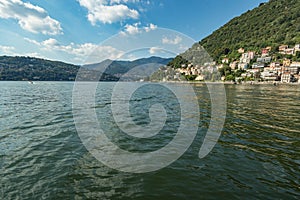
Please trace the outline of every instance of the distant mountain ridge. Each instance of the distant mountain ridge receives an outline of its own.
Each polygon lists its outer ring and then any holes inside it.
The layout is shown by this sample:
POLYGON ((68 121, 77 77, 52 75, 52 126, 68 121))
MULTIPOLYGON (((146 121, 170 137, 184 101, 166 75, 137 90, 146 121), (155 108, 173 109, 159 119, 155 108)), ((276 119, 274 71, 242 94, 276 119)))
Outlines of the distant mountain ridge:
POLYGON ((141 65, 150 64, 154 64, 165 65, 173 59, 174 58, 164 58, 158 57, 152 56, 154 57, 144 58, 139 59, 132 61, 128 61, 110 60, 108 59, 103 61, 99 63, 85 65, 82 67, 85 67, 89 69, 100 70, 100 71, 105 70, 106 73, 111 74, 115 74, 119 73, 122 74, 127 72, 133 68, 141 65))
POLYGON ((86 65, 82 66, 88 69, 91 69, 99 71, 115 76, 119 78, 121 77, 126 79, 135 80, 146 78, 159 69, 159 67, 163 66, 170 62, 173 58, 164 58, 158 57, 152 56, 154 57, 144 58, 139 59, 132 61, 121 61, 105 60, 99 63, 86 65))
MULTIPOLYGON (((24 80, 41 81, 74 81, 81 66, 66 63, 57 61, 52 61, 44 59, 31 57, 14 56, 0 56, 0 80, 5 81, 20 81, 24 80)), ((144 58, 132 61, 116 61, 106 60, 100 63, 82 66, 86 69, 86 75, 92 75, 100 71, 102 75, 100 81, 118 81, 121 76, 127 72, 137 67, 138 66, 142 66, 131 75, 137 76, 136 78, 141 78, 137 75, 139 75, 143 78, 143 74, 148 74, 154 69, 158 68, 159 66, 167 64, 171 60, 173 60, 169 58, 152 57, 148 58, 144 58), (107 67, 107 69, 101 72, 101 67, 107 67)))

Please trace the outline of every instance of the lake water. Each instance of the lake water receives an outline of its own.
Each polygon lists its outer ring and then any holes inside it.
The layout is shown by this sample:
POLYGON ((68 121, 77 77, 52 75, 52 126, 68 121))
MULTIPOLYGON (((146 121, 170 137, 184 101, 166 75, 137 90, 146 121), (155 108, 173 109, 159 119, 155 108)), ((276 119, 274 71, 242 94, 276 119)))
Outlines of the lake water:
MULTIPOLYGON (((105 166, 91 155, 82 143, 75 127, 72 109, 72 100, 73 82, 38 82, 32 85, 25 82, 0 82, 0 199, 242 199, 299 199, 300 195, 300 105, 300 87, 296 85, 225 85, 227 96, 227 114, 221 137, 212 152, 203 159, 199 159, 198 153, 209 124, 211 107, 209 94, 205 85, 198 84, 192 85, 198 97, 201 118, 197 135, 189 149, 176 161, 170 165, 157 171, 138 174, 122 172, 105 166)), ((110 90, 114 83, 101 83, 101 87, 97 90, 95 107, 98 119, 107 135, 111 140, 122 148, 131 151, 149 152, 161 148, 170 142, 180 124, 179 104, 174 95, 154 84, 143 88, 132 96, 130 108, 134 122, 139 125, 145 125, 149 124, 148 106, 158 101, 168 108, 166 125, 156 137, 145 140, 132 139, 121 132, 114 122, 111 111, 110 90)), ((184 89, 185 84, 178 85, 184 89)))

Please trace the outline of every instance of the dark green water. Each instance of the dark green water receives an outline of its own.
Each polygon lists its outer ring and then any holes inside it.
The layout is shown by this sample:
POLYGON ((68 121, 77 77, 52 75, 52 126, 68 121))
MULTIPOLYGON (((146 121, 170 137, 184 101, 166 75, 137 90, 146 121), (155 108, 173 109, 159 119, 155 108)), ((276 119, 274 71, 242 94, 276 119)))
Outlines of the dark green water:
MULTIPOLYGON (((76 131, 72 111, 72 95, 73 83, 39 82, 33 85, 23 82, 0 82, 0 199, 246 199, 299 199, 300 193, 300 87, 289 85, 283 86, 251 85, 229 85, 225 86, 227 94, 227 116, 221 137, 212 152, 203 159, 198 159, 198 153, 210 119, 210 100, 208 91, 204 85, 193 85, 199 99, 201 115, 198 134, 192 145, 182 157, 166 168, 153 172, 142 174, 134 174, 121 172, 109 168, 97 161, 84 147, 76 131)), ((113 83, 102 83, 97 95, 96 109, 98 118, 105 127, 106 134, 115 142, 123 148, 134 151, 151 151, 167 144, 172 138, 177 127, 180 113, 175 110, 179 106, 172 95, 166 95, 155 98, 156 92, 165 92, 154 88, 146 88, 132 97, 132 116, 137 124, 149 124, 148 116, 143 114, 151 102, 157 99, 167 107, 171 107, 168 113, 167 127, 152 141, 129 140, 126 136, 118 136, 120 132, 114 123, 110 111, 109 90, 113 83), (150 92, 152 96, 144 98, 150 92), (143 144, 134 144, 139 141, 143 144)))

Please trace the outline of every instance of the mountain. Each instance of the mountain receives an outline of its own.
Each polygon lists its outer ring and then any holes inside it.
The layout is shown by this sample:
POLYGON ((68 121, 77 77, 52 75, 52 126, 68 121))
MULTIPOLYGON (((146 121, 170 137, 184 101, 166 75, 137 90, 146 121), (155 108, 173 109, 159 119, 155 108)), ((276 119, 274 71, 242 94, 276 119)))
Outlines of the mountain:
MULTIPOLYGON (((49 60, 31 57, 22 57, 18 56, 14 57, 10 56, 0 56, 0 80, 5 81, 20 81, 24 80, 41 81, 74 81, 80 68, 80 66, 57 61, 51 61, 49 60)), ((167 63, 172 59, 168 59, 156 57, 150 57, 136 60, 134 61, 115 61, 107 60, 97 64, 85 65, 81 70, 81 76, 76 78, 83 80, 98 80, 97 76, 101 75, 100 81, 118 81, 120 77, 129 71, 132 72, 127 74, 127 79, 132 78, 136 79, 146 77, 159 67, 167 63), (105 72, 100 70, 106 68, 105 72)))
POLYGON ((147 77, 159 69, 162 65, 166 65, 168 63, 173 59, 171 58, 150 57, 148 58, 143 58, 132 61, 120 61, 106 60, 100 63, 92 64, 88 65, 84 65, 85 68, 100 71, 105 73, 119 78, 122 77, 122 80, 139 80, 139 79, 147 77))
POLYGON ((212 57, 216 60, 220 59, 224 55, 230 55, 234 57, 238 49, 242 47, 246 50, 255 50, 257 51, 261 48, 271 46, 274 51, 278 49, 279 45, 285 44, 290 45, 294 45, 300 43, 300 0, 270 0, 266 3, 262 3, 256 8, 250 11, 250 10, 240 16, 233 19, 210 35, 199 42, 212 57))
POLYGON ((42 59, 30 57, 22 57, 0 56, 0 80, 13 81, 29 80, 52 81, 70 81, 75 80, 76 76, 79 66, 74 65, 61 62, 42 59))

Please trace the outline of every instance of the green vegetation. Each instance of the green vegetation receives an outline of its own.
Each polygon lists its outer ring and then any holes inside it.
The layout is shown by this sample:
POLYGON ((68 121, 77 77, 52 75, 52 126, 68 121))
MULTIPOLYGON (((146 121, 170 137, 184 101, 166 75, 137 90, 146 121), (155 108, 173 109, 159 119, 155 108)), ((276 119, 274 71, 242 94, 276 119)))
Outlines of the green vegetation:
POLYGON ((16 81, 27 80, 53 81, 70 81, 75 80, 77 72, 80 67, 71 64, 67 64, 62 62, 54 61, 29 57, 20 57, 0 56, 0 80, 16 81))
POLYGON ((193 63, 193 65, 203 65, 206 63, 211 63, 213 60, 208 53, 202 46, 197 43, 196 43, 192 47, 183 53, 179 55, 190 63, 193 63))
POLYGON ((194 81, 196 79, 197 75, 189 75, 185 76, 186 78, 186 80, 190 81, 194 81))
POLYGON ((239 77, 241 77, 241 74, 246 72, 246 70, 242 70, 240 69, 236 70, 232 70, 229 66, 224 66, 224 67, 219 69, 218 72, 219 70, 219 75, 225 77, 225 80, 228 81, 234 81, 239 77))
MULTIPOLYGON (((80 66, 65 63, 61 62, 42 59, 30 57, 22 57, 0 56, 0 80, 5 81, 20 81, 24 80, 41 81, 74 81, 76 77, 80 66)), ((132 74, 135 78, 139 80, 140 76, 143 77, 142 71, 145 74, 150 74, 155 67, 157 68, 163 64, 166 64, 172 60, 168 59, 156 57, 151 57, 147 58, 140 59, 133 61, 114 61, 106 60, 101 63, 89 65, 85 65, 80 77, 77 76, 78 80, 98 80, 98 75, 102 74, 100 81, 118 81, 121 76, 126 73, 130 70, 137 66, 141 66, 140 69, 135 71, 135 74, 132 74), (102 69, 106 69, 104 73, 102 69)))
POLYGON ((269 2, 263 3, 258 7, 245 13, 239 17, 236 17, 209 36, 199 42, 217 62, 225 55, 232 60, 236 59, 240 56, 237 52, 238 49, 242 47, 247 51, 252 50, 259 52, 260 48, 263 48, 267 46, 271 46, 273 51, 277 51, 279 46, 283 44, 292 45, 300 43, 300 0, 270 0, 269 2))
POLYGON ((181 68, 182 65, 188 65, 190 62, 186 59, 184 58, 180 55, 177 56, 171 61, 167 64, 167 66, 171 66, 176 69, 179 68, 181 68))
POLYGON ((240 16, 233 19, 226 24, 198 43, 194 44, 190 49, 176 57, 169 65, 185 76, 186 80, 194 80, 198 74, 197 80, 206 80, 217 81, 219 80, 239 82, 244 81, 263 81, 264 79, 273 80, 280 80, 282 74, 274 69, 272 72, 262 74, 265 67, 269 67, 272 61, 281 66, 289 59, 291 62, 300 61, 300 53, 299 49, 300 39, 300 0, 270 0, 266 3, 262 3, 256 8, 248 11, 240 16), (219 69, 216 73, 212 67, 216 67, 219 69), (251 71, 252 67, 261 69, 251 71), (289 45, 287 46, 282 46, 280 52, 278 48, 282 45, 289 45))

